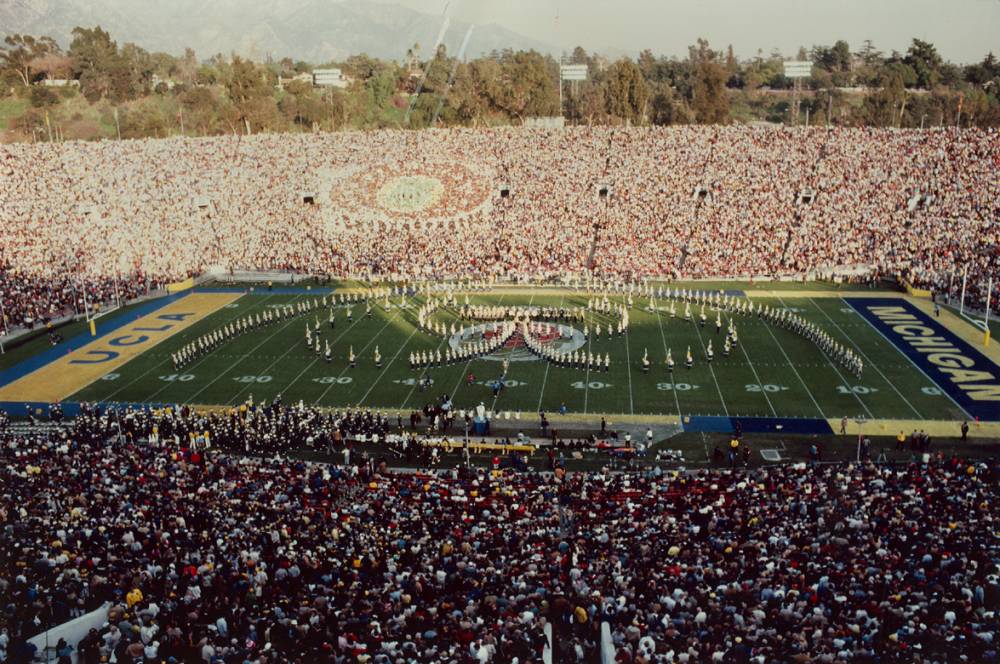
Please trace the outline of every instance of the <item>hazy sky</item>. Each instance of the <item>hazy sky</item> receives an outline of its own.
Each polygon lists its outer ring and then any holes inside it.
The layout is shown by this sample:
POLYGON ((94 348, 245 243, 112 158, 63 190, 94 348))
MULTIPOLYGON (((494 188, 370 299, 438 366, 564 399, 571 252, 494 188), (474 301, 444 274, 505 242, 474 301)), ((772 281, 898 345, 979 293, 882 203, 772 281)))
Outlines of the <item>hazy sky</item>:
POLYGON ((1000 56, 1000 0, 396 0, 402 4, 432 14, 442 14, 447 4, 454 18, 478 24, 495 22, 524 35, 564 48, 579 44, 590 50, 611 49, 632 54, 649 47, 657 54, 686 55, 686 46, 705 36, 716 49, 732 44, 738 57, 752 57, 762 48, 766 56, 775 47, 792 56, 800 45, 831 44, 842 37, 855 52, 867 38, 886 54, 893 50, 905 51, 913 36, 933 42, 945 59, 960 63, 979 61, 989 50, 1000 56))

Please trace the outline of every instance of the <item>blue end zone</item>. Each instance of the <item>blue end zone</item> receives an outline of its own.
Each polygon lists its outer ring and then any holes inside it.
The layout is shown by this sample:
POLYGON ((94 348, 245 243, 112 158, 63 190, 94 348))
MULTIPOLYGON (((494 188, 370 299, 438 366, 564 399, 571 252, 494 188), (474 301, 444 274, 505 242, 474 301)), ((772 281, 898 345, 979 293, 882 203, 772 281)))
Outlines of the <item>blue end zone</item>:
POLYGON ((742 431, 746 433, 768 433, 813 434, 828 435, 833 433, 828 421, 824 419, 812 418, 733 417, 709 416, 691 416, 683 418, 682 426, 685 431, 696 432, 734 432, 738 421, 742 431))
MULTIPOLYGON (((982 421, 995 421, 1000 419, 1000 368, 976 349, 908 301, 897 298, 842 298, 888 341, 910 360, 917 368, 968 415, 982 421)), ((916 386, 896 386, 902 388, 916 388, 916 386)))
POLYGON ((118 330, 131 322, 163 307, 170 303, 188 295, 188 292, 152 299, 109 319, 98 319, 95 323, 98 332, 97 336, 91 337, 89 331, 81 332, 55 346, 51 346, 46 350, 0 372, 0 386, 10 383, 46 365, 64 355, 97 339, 101 338, 118 330))

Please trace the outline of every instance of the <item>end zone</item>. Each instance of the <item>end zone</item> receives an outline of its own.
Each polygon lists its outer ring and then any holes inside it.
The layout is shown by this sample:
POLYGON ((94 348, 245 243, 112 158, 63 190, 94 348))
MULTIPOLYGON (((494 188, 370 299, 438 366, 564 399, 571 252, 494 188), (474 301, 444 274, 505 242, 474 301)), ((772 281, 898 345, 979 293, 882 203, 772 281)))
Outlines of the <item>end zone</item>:
POLYGON ((856 311, 882 336, 904 355, 945 394, 970 417, 983 421, 1000 421, 1000 368, 981 352, 911 303, 901 298, 859 298, 849 297, 842 299, 856 311))
POLYGON ((0 387, 0 401, 58 402, 77 392, 107 373, 119 367, 168 338, 210 315, 224 306, 243 296, 240 292, 224 293, 194 293, 176 300, 168 301, 158 309, 111 331, 91 342, 62 356, 0 387))

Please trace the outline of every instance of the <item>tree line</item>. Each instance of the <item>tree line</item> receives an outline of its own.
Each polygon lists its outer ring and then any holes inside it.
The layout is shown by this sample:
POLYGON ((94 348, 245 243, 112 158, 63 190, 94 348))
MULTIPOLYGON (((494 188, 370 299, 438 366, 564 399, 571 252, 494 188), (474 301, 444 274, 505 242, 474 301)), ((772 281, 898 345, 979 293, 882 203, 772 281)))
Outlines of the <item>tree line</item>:
POLYGON ((647 49, 634 59, 611 60, 578 47, 558 59, 533 51, 500 50, 471 60, 458 60, 442 46, 425 55, 417 43, 397 62, 357 54, 341 62, 314 64, 283 58, 254 61, 235 55, 201 59, 189 48, 181 56, 148 51, 133 43, 118 44, 108 32, 99 27, 75 27, 67 50, 47 36, 8 35, 0 48, 0 106, 8 104, 7 137, 22 140, 190 135, 392 127, 407 128, 520 124, 530 118, 562 115, 568 124, 711 124, 757 121, 847 126, 1000 126, 1000 64, 990 52, 981 62, 963 66, 944 61, 933 44, 915 38, 905 53, 882 53, 869 41, 855 51, 844 41, 799 50, 792 58, 812 62, 812 74, 796 88, 782 70, 788 56, 777 51, 739 60, 730 48, 718 50, 700 38, 684 58, 659 56, 647 49), (340 67, 349 83, 343 89, 313 87, 309 75, 315 67, 340 67), (559 82, 560 64, 585 65, 587 80, 559 82))

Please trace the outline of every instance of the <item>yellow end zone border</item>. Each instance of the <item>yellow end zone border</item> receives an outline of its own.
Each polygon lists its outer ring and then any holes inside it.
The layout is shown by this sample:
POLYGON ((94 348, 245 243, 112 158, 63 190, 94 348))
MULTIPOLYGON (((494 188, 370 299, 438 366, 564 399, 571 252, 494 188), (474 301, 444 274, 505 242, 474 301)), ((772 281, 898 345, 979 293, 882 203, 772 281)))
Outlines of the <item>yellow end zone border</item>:
POLYGON ((165 340, 200 321, 243 296, 241 292, 228 293, 193 293, 168 304, 99 338, 0 388, 0 401, 60 402, 165 340))

